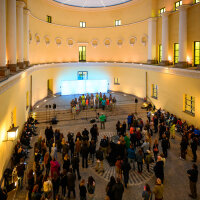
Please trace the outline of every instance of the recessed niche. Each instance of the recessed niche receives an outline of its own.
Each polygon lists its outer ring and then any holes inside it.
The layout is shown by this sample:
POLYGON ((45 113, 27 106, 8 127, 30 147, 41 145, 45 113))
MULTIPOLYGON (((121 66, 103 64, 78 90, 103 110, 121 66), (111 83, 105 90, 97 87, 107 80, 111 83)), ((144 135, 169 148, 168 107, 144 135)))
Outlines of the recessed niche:
POLYGON ((120 48, 123 44, 123 41, 124 40, 120 39, 117 41, 117 44, 120 48))
POLYGON ((67 44, 70 48, 71 47, 74 45, 74 40, 72 39, 67 39, 67 44))
POLYGON ((94 39, 94 41, 93 39, 91 43, 93 47, 97 47, 98 45, 98 40, 94 39))
POLYGON ((136 44, 137 38, 133 36, 133 37, 130 38, 129 43, 131 46, 134 46, 135 42, 136 44))
POLYGON ((105 39, 104 41, 104 45, 107 47, 109 47, 111 44, 111 40, 109 39, 105 39))
POLYGON ((145 35, 141 37, 141 42, 145 47, 146 45, 148 40, 147 35, 145 35))
POLYGON ((62 44, 62 39, 58 37, 55 39, 56 44, 59 46, 62 44))
POLYGON ((40 37, 36 32, 35 36, 36 44, 39 44, 40 42, 40 37))
POLYGON ((48 45, 50 44, 50 39, 48 35, 46 35, 45 37, 44 35, 45 44, 48 45))

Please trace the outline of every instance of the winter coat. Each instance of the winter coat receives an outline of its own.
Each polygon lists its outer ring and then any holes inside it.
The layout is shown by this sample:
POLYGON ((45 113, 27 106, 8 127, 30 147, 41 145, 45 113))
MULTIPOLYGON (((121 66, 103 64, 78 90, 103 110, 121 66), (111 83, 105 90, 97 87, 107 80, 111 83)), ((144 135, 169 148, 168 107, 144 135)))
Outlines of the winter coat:
POLYGON ((53 161, 53 160, 50 162, 51 166, 51 176, 52 178, 55 171, 59 177, 60 171, 60 163, 59 165, 58 161, 53 161))

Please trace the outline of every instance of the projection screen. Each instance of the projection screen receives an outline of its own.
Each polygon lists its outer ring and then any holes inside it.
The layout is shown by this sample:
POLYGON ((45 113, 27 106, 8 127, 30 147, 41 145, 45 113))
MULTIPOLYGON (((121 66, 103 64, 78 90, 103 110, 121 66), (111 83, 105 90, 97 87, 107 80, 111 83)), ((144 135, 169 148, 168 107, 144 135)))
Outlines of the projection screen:
POLYGON ((76 80, 74 81, 62 81, 61 88, 61 95, 81 94, 90 93, 94 93, 98 92, 107 93, 108 85, 108 84, 107 80, 76 80))

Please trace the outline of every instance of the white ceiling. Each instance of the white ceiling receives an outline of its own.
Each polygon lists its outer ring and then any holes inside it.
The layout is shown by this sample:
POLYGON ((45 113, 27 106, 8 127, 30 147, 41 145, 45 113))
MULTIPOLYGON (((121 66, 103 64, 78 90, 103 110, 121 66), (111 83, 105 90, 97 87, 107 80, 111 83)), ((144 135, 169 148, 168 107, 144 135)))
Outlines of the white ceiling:
POLYGON ((133 0, 54 0, 54 1, 64 4, 72 6, 80 7, 91 8, 106 7, 113 6, 125 3, 133 0))

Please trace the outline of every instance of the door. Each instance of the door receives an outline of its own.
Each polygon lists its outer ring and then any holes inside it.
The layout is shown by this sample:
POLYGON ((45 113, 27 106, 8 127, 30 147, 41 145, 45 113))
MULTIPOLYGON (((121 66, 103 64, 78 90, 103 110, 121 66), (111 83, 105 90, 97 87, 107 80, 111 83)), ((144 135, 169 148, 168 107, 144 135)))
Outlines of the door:
POLYGON ((47 95, 49 96, 53 95, 53 79, 48 79, 47 82, 47 95))
POLYGON ((80 46, 79 49, 79 62, 85 62, 86 60, 86 46, 80 46))

